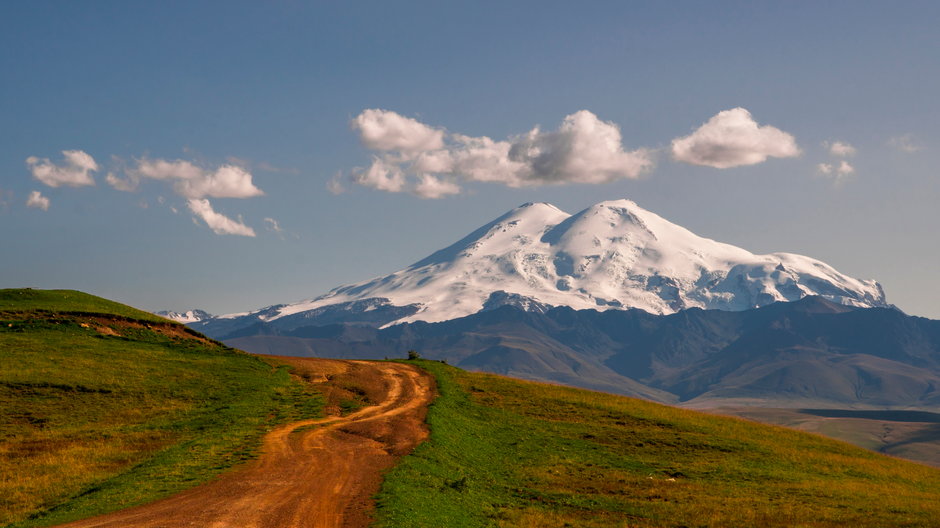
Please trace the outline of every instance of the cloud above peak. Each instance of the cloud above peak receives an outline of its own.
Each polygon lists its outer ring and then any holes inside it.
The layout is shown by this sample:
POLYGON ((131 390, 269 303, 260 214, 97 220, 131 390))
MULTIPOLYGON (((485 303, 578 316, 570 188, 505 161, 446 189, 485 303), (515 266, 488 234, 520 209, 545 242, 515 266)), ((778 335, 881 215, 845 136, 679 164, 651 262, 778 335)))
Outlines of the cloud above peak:
POLYGON ((64 158, 64 163, 59 166, 48 159, 31 156, 26 159, 26 164, 34 178, 46 185, 55 188, 60 186, 77 187, 94 185, 95 183, 91 173, 99 170, 98 165, 92 157, 83 151, 79 150, 66 150, 62 151, 64 158))
MULTIPOLYGON (((619 126, 603 121, 590 111, 582 110, 566 116, 557 130, 544 132, 538 125, 526 133, 500 140, 448 132, 387 110, 367 109, 353 120, 353 129, 359 132, 361 142, 369 149, 377 151, 369 167, 352 169, 348 179, 355 184, 389 192, 409 192, 424 198, 437 198, 462 192, 461 182, 486 182, 518 187, 573 183, 606 183, 621 179, 636 178, 654 166, 651 152, 646 149, 624 150, 619 126)), ((331 187, 338 190, 340 186, 335 179, 331 187)))
POLYGON ((671 145, 672 157, 680 162, 722 169, 757 164, 765 161, 770 157, 785 158, 798 156, 801 152, 792 135, 769 125, 759 125, 748 110, 740 107, 719 112, 690 135, 674 139, 671 145))

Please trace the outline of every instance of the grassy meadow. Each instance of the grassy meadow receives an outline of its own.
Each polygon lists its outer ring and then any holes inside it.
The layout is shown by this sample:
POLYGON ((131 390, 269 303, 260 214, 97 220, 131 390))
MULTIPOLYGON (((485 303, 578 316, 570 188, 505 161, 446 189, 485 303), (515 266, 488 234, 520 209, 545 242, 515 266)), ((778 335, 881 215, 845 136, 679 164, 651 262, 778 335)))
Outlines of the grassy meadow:
POLYGON ((439 363, 423 361, 419 363, 436 374, 440 395, 429 412, 431 438, 387 474, 379 499, 378 526, 387 527, 688 527, 770 526, 789 527, 921 527, 936 526, 940 517, 940 470, 879 455, 848 444, 792 430, 669 407, 630 398, 461 371, 439 363))
POLYGON ((223 470, 254 456, 263 434, 277 423, 321 415, 323 399, 306 384, 291 376, 286 367, 274 365, 201 337, 183 326, 111 301, 72 291, 0 290, 0 526, 26 527, 50 525, 155 500, 212 478, 223 470))

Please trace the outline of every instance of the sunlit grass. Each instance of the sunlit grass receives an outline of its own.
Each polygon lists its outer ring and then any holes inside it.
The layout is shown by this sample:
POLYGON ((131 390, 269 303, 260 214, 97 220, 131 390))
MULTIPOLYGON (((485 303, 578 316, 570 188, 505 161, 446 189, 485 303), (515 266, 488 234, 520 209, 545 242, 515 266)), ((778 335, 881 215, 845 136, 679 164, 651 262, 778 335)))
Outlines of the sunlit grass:
POLYGON ((168 322, 164 318, 132 307, 75 290, 51 290, 27 289, 0 289, 0 312, 15 310, 23 311, 74 312, 99 313, 120 316, 142 321, 159 322, 168 322))
POLYGON ((26 306, 42 305, 39 311, 27 310, 0 296, 0 410, 0 526, 39 526, 58 523, 153 500, 210 479, 228 467, 253 457, 264 431, 284 420, 320 415, 323 400, 307 385, 292 379, 287 370, 212 342, 193 338, 177 328, 147 328, 130 308, 75 292, 59 292, 73 311, 55 309, 54 292, 42 292, 42 299, 27 298, 26 306), (91 310, 119 316, 110 322, 91 310))
POLYGON ((421 362, 437 375, 441 395, 430 411, 431 439, 389 473, 380 497, 379 525, 387 527, 476 526, 522 527, 533 526, 677 526, 700 527, 755 526, 935 526, 940 513, 940 470, 883 456, 820 436, 600 393, 460 371, 434 362, 421 362))

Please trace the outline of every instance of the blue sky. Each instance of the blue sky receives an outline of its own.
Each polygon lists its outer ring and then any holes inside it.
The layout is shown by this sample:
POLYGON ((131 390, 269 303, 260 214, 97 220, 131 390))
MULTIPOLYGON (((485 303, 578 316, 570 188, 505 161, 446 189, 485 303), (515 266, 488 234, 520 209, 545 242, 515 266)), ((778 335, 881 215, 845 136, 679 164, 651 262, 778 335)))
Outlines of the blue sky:
POLYGON ((940 244, 935 230, 940 226, 940 113, 936 98, 940 91, 940 7, 934 2, 593 2, 448 3, 444 2, 31 2, 0 3, 0 238, 0 287, 76 288, 151 310, 200 307, 219 314, 316 296, 341 283, 359 281, 404 267, 525 201, 548 201, 572 213, 605 199, 627 198, 697 233, 760 253, 786 251, 817 257, 849 275, 881 281, 890 302, 911 313, 940 319, 940 244), (528 146, 559 155, 532 160, 489 182, 453 161, 423 189, 414 162, 430 145, 452 159, 468 150, 461 137, 490 138, 498 146, 528 146), (621 143, 575 171, 562 155, 569 128, 592 142, 616 129, 621 143), (375 158, 402 172, 399 181, 369 179, 375 158), (755 137, 722 136, 731 116, 751 127, 755 137), (676 152, 674 140, 694 135, 691 153, 676 152), (344 189, 338 194, 328 190, 331 180, 344 189), (749 114, 721 114, 741 107, 749 114))

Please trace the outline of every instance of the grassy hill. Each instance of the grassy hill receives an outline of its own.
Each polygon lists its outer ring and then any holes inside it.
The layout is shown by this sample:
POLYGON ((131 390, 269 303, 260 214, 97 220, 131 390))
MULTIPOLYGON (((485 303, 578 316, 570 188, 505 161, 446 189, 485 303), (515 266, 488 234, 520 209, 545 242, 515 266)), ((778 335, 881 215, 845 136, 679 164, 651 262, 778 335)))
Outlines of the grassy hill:
MULTIPOLYGON (((378 527, 480 527, 577 526, 581 527, 872 526, 935 526, 940 514, 940 470, 890 458, 823 437, 606 394, 462 371, 437 362, 419 361, 437 377, 440 395, 429 412, 431 438, 386 475, 377 512, 378 527)), ((207 480, 230 466, 252 457, 263 433, 276 423, 321 414, 324 401, 282 367, 233 350, 179 325, 132 308, 74 291, 0 290, 0 526, 45 526, 153 500, 207 480)))
POLYGON ((121 304, 77 291, 0 290, 0 526, 45 526, 154 500, 207 480, 227 468, 253 456, 264 432, 278 422, 320 415, 322 400, 304 384, 292 378, 287 370, 212 341, 183 326, 121 304))
POLYGON ((940 470, 887 457, 841 442, 792 430, 670 407, 635 399, 458 370, 439 363, 423 361, 421 365, 435 372, 441 394, 428 413, 432 438, 388 473, 378 502, 380 527, 527 527, 532 526, 627 527, 830 526, 893 527, 936 526, 940 515, 940 470))

